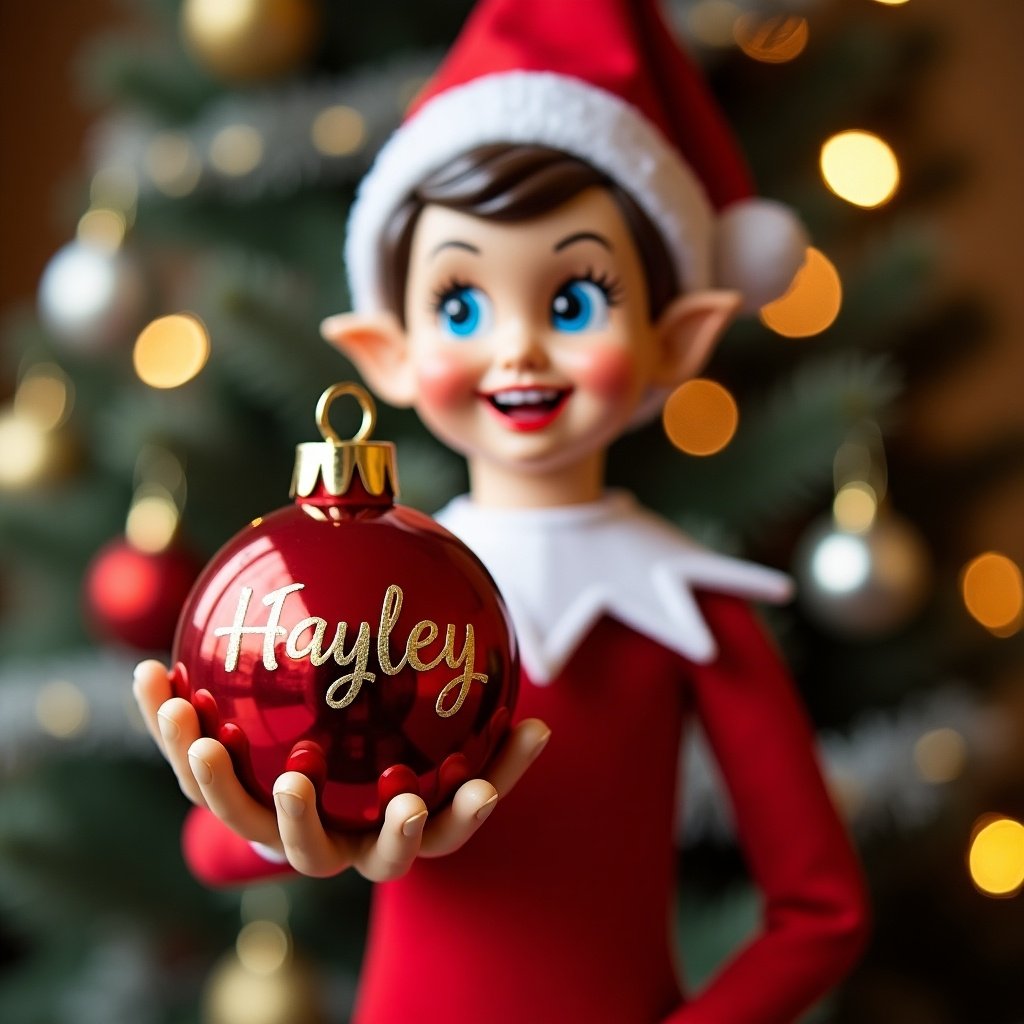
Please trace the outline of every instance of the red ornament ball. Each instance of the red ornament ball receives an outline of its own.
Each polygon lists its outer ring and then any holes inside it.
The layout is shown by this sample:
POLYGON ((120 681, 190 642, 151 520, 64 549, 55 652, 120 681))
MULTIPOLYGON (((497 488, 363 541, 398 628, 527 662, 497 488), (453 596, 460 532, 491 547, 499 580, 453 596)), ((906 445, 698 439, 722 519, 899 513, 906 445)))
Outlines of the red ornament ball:
POLYGON ((139 550, 123 538, 116 538, 100 549, 85 572, 84 597, 87 618, 98 635, 144 651, 167 651, 171 646, 180 610, 199 572, 199 565, 189 552, 176 545, 155 554, 139 550))
POLYGON ((173 652, 174 691, 196 707, 204 734, 220 740, 230 752, 238 778, 253 796, 272 809, 274 780, 284 771, 296 769, 311 778, 317 790, 319 811, 326 826, 348 832, 378 827, 388 801, 399 792, 417 792, 432 810, 444 803, 464 781, 480 775, 507 730, 518 689, 518 665, 508 612, 487 571, 467 547, 426 515, 392 502, 394 467, 342 448, 391 449, 390 444, 302 445, 319 451, 297 465, 297 503, 255 520, 223 548, 204 571, 183 610, 173 652))

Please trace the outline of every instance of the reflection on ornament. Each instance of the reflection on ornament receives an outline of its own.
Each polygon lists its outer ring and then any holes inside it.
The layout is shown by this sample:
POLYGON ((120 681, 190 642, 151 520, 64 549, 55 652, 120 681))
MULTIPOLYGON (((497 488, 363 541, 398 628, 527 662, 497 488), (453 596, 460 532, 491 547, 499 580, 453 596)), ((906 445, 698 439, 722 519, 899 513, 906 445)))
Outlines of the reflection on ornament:
POLYGON ((264 146, 263 138, 259 131, 251 126, 242 124, 227 125, 216 133, 211 141, 209 149, 210 162, 215 169, 226 176, 235 177, 243 176, 254 170, 260 163, 263 158, 264 146))
POLYGON ((181 13, 183 34, 187 45, 198 62, 219 78, 236 83, 264 81, 295 71, 309 56, 317 41, 320 18, 316 0, 185 0, 181 13))
POLYGON ((740 48, 747 56, 764 63, 783 63, 794 59, 805 50, 809 37, 808 19, 794 15, 778 15, 766 18, 749 12, 737 19, 734 28, 735 39, 740 48))
POLYGON ((926 595, 931 574, 927 551, 916 530, 904 519, 891 512, 879 516, 868 530, 862 533, 850 533, 838 528, 830 515, 810 529, 798 547, 794 568, 798 581, 801 601, 810 616, 837 634, 853 637, 879 636, 899 629, 916 613, 926 595))
POLYGON ((663 424, 667 435, 674 445, 687 454, 702 456, 715 454, 727 446, 736 432, 739 416, 737 404, 728 390, 716 382, 706 379, 695 379, 686 382, 676 389, 667 401, 663 411, 663 424))
POLYGON ((85 696, 79 688, 72 683, 62 680, 58 680, 45 684, 39 691, 36 702, 36 714, 38 722, 45 732, 59 739, 69 739, 83 732, 89 718, 89 705, 85 696))
POLYGON ((163 131, 154 136, 146 150, 145 161, 147 172, 157 189, 172 198, 181 198, 192 192, 198 184, 202 173, 202 166, 199 156, 187 136, 179 132, 163 131))
POLYGON ((1024 615, 1024 580, 1017 564, 1004 555, 994 552, 988 552, 976 558, 965 567, 961 580, 961 588, 965 604, 970 614, 982 625, 998 636, 1005 637, 1011 635, 1020 629, 1024 615))
POLYGON ((992 896, 1014 896, 1024 885, 1024 825, 1013 819, 996 814, 982 817, 975 825, 968 855, 968 864, 971 877, 975 885, 982 893, 992 896))
POLYGON ((50 260, 41 278, 38 295, 39 312, 45 325, 56 337, 71 349, 94 351, 116 344, 133 333, 142 317, 146 299, 145 283, 140 269, 130 254, 123 248, 115 252, 76 240, 64 246, 50 260))
POLYGON ((891 148, 878 135, 860 130, 850 130, 833 135, 822 147, 820 157, 821 170, 826 184, 838 196, 855 205, 866 208, 875 208, 884 204, 895 194, 899 183, 899 165, 891 148))
POLYGON ((100 207, 93 207, 82 216, 77 225, 76 236, 79 241, 86 245, 108 253, 114 253, 122 246, 127 229, 127 222, 125 216, 117 210, 100 207))
POLYGON ((356 152, 366 139, 366 128, 364 119, 358 111, 351 107, 339 104, 330 106, 321 111, 314 120, 311 129, 311 138, 316 149, 327 156, 344 156, 356 152))
POLYGON ((700 0, 690 8, 687 20, 687 26, 690 34, 698 43, 711 47, 726 47, 734 42, 734 26, 740 13, 736 4, 725 0, 700 0))
POLYGON ((948 783, 961 776, 967 760, 967 745, 963 736, 953 728, 941 727, 926 732, 919 738, 914 747, 914 762, 920 776, 924 781, 934 784, 948 783))
POLYGON ((787 291, 778 299, 762 307, 759 314, 762 323, 780 335, 792 338, 809 337, 820 333, 830 326, 839 314, 842 302, 842 285, 836 268, 824 254, 813 247, 808 247, 806 260, 787 291))
POLYGON ((13 410, 18 417, 32 421, 43 431, 53 431, 67 421, 74 403, 74 387, 72 381, 55 363, 39 363, 29 367, 21 378, 13 402, 13 410))
POLYGON ((177 314, 158 318, 151 322, 138 336, 133 353, 133 362, 136 373, 143 382, 154 388, 169 389, 183 385, 196 376, 206 364, 210 349, 208 333, 202 322, 192 314, 177 314))

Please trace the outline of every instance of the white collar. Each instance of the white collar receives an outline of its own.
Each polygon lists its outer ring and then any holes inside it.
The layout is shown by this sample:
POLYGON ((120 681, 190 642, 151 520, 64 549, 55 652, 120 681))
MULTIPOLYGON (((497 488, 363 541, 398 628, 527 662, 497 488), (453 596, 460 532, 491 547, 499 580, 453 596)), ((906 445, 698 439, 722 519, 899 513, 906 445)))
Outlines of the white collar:
POLYGON ((494 577, 511 613, 525 670, 534 683, 547 684, 557 676, 594 623, 605 613, 698 663, 712 662, 718 647, 699 610, 692 591, 704 589, 773 602, 783 602, 791 596, 791 581, 784 573, 707 551, 667 522, 643 508, 627 492, 611 491, 596 502, 548 508, 508 509, 476 506, 468 496, 457 497, 434 517, 474 551, 494 577))

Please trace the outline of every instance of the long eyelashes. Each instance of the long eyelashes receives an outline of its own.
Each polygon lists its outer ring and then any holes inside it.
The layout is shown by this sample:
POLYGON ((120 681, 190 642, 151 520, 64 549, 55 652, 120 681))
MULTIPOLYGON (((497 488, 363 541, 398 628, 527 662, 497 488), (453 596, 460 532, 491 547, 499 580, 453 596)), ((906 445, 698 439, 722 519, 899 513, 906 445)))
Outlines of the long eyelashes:
POLYGON ((559 287, 558 292, 572 281, 586 281, 591 283, 601 290, 609 306, 619 305, 625 296, 619 279, 606 270, 596 271, 590 266, 581 274, 572 275, 559 287))
POLYGON ((446 279, 445 283, 432 291, 429 310, 433 315, 441 312, 446 302, 456 294, 474 287, 469 281, 453 276, 446 279))

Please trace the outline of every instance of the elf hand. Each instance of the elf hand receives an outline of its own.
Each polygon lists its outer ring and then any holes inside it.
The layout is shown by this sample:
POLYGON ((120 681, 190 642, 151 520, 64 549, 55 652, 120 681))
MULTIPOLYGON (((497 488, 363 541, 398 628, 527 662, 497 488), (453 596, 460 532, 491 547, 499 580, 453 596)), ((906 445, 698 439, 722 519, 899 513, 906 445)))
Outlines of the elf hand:
POLYGON ((451 803, 431 816, 420 796, 401 793, 389 802, 379 835, 351 836, 326 831, 317 812, 313 782, 298 772, 283 773, 274 785, 276 814, 256 801, 240 784, 225 746, 201 735, 197 712, 187 700, 173 697, 166 667, 156 661, 143 661, 135 670, 134 694, 149 732, 174 771, 183 792, 196 806, 205 807, 239 836, 283 856, 300 873, 317 877, 332 876, 352 866, 371 881, 388 881, 404 875, 418 856, 433 857, 449 854, 464 845, 494 809, 500 797, 509 792, 546 744, 551 732, 539 719, 526 719, 513 728, 491 764, 487 779, 469 780, 458 789, 451 803))

